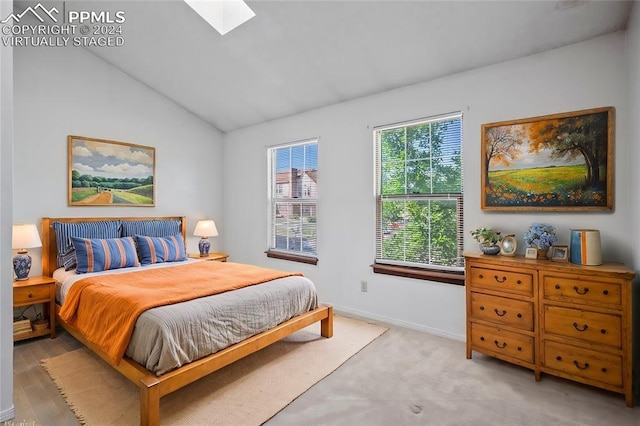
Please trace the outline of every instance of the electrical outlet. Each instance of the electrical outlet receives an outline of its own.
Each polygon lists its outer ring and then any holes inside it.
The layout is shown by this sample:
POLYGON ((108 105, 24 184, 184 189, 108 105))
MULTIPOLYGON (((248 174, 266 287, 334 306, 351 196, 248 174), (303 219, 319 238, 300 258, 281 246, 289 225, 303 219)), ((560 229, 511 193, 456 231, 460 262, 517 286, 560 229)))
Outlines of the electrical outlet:
POLYGON ((368 285, 367 281, 363 281, 365 280, 361 281, 361 292, 367 292, 368 290, 368 285))

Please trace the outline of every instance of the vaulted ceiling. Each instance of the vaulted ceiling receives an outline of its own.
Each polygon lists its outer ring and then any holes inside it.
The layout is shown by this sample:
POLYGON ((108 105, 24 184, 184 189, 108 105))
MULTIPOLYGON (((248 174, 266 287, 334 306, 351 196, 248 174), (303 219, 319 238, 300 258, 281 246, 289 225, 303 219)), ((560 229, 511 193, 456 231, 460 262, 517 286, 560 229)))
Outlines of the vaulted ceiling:
POLYGON ((246 1, 257 16, 222 37, 182 1, 66 1, 66 9, 125 11, 126 21, 121 25, 125 46, 114 48, 89 48, 93 53, 202 118, 224 132, 407 85, 435 79, 440 77, 553 49, 608 33, 625 29, 632 5, 629 1, 341 1, 246 1))

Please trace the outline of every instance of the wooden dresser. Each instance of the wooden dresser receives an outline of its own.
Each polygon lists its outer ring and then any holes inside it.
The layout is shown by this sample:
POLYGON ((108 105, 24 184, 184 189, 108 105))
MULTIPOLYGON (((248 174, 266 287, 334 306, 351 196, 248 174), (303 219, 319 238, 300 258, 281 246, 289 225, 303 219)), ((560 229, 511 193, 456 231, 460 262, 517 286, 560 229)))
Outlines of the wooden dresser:
POLYGON ((534 370, 537 381, 542 372, 624 394, 627 405, 632 406, 632 340, 631 281, 636 273, 620 264, 608 263, 598 266, 585 266, 562 262, 533 260, 518 256, 512 257, 483 255, 479 253, 465 253, 466 264, 467 326, 467 358, 471 358, 473 350, 534 370))

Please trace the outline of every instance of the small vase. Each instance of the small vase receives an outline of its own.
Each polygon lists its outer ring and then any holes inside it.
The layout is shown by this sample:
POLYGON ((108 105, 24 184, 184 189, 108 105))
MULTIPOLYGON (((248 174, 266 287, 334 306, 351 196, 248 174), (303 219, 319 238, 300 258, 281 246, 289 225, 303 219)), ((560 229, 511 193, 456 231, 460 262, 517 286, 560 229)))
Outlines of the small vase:
POLYGON ((547 256, 548 250, 549 249, 537 249, 537 259, 542 260, 548 260, 548 254, 547 256))
POLYGON ((497 255, 500 251, 500 246, 496 245, 486 246, 480 243, 479 247, 483 254, 492 255, 497 255))

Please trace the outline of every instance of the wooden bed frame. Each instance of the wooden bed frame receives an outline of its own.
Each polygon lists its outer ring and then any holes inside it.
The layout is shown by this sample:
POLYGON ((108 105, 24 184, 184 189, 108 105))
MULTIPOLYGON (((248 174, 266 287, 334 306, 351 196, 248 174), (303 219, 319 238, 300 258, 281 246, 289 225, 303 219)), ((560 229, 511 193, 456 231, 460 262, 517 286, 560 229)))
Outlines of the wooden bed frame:
MULTIPOLYGON (((329 338, 333 336, 333 310, 331 306, 320 306, 312 311, 306 312, 275 327, 206 357, 159 376, 149 371, 131 359, 126 357, 117 365, 111 362, 106 354, 89 342, 74 328, 60 319, 58 315, 60 306, 56 306, 57 321, 69 333, 102 358, 106 362, 138 386, 140 390, 140 425, 160 425, 160 398, 173 392, 201 378, 290 335, 303 328, 320 321, 321 336, 329 338)), ((51 276, 57 267, 57 248, 55 231, 50 227, 53 222, 71 223, 118 220, 123 221, 150 220, 180 220, 182 233, 186 243, 186 221, 184 216, 167 216, 165 217, 130 217, 120 218, 112 217, 42 218, 43 261, 43 275, 51 276)))

